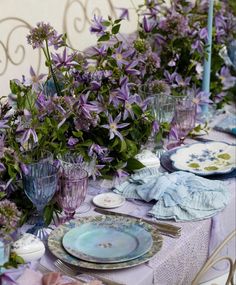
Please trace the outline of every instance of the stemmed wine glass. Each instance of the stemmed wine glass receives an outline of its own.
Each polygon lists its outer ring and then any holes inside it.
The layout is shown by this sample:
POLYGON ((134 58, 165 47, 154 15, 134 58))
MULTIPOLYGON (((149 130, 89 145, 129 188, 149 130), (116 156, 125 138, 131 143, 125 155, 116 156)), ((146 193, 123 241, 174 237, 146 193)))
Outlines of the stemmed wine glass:
MULTIPOLYGON (((76 168, 77 169, 84 169, 87 173, 89 178, 94 172, 94 170, 96 166, 96 159, 92 157, 90 161, 84 161, 82 157, 78 154, 70 151, 63 154, 58 155, 59 164, 63 175, 71 175, 71 171, 76 168)), ((84 201, 85 199, 85 195, 84 198, 80 206, 80 208, 77 213, 84 213, 89 211, 91 207, 92 206, 88 203, 84 201)))
POLYGON ((194 99, 190 96, 187 96, 183 97, 177 97, 175 98, 176 102, 175 111, 174 117, 172 123, 172 128, 174 128, 177 136, 178 140, 177 142, 171 143, 166 147, 169 149, 182 145, 186 137, 189 133, 191 131, 194 129, 196 121, 196 105, 193 100, 194 99))
POLYGON ((76 210, 83 202, 85 198, 87 192, 88 186, 88 175, 87 171, 78 167, 71 167, 61 173, 59 188, 57 192, 57 200, 59 204, 63 210, 63 217, 59 219, 61 223, 69 220, 73 218, 75 214, 76 210))
POLYGON ((161 125, 164 123, 171 123, 172 120, 174 115, 175 109, 175 101, 172 95, 165 94, 161 93, 157 94, 155 94, 153 107, 154 109, 153 111, 155 115, 155 117, 158 122, 160 126, 161 138, 160 139, 156 139, 156 143, 154 147, 154 151, 159 159, 165 150, 164 147, 164 143, 162 131, 162 127, 161 125))
POLYGON ((148 109, 152 115, 154 119, 152 131, 151 135, 148 139, 147 143, 144 147, 149 149, 153 152, 160 158, 161 155, 164 151, 164 147, 163 149, 164 142, 162 138, 162 123, 170 123, 174 115, 175 101, 173 97, 169 94, 169 90, 164 88, 163 82, 159 82, 150 80, 152 81, 143 84, 139 89, 139 93, 146 103, 148 109), (159 125, 159 127, 156 126, 159 125))
MULTIPOLYGON (((20 154, 21 166, 22 169, 27 168, 27 165, 34 163, 43 162, 48 162, 52 165, 54 161, 53 154, 49 151, 45 149, 39 149, 36 147, 25 151, 20 154)), ((38 218, 38 213, 35 211, 34 211, 27 221, 28 224, 33 225, 37 222, 38 218)))
POLYGON ((46 239, 48 235, 48 231, 45 225, 43 216, 43 212, 46 205, 53 197, 57 189, 58 179, 58 168, 51 164, 47 161, 41 162, 28 164, 26 170, 22 173, 23 187, 25 192, 28 197, 35 206, 39 215, 36 218, 36 224, 31 228, 27 232, 34 234, 42 240, 46 239))

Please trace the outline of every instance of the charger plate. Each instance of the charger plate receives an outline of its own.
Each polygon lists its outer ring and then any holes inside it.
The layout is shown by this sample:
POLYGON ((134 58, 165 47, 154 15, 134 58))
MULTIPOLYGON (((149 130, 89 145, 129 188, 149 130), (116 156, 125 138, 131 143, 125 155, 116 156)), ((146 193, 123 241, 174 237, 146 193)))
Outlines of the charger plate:
POLYGON ((236 146, 232 145, 222 142, 215 142, 211 141, 213 142, 196 143, 178 148, 176 150, 170 157, 171 162, 172 160, 172 165, 175 169, 180 170, 191 172, 203 176, 213 175, 220 174, 224 174, 232 172, 236 167, 236 146))
POLYGON ((158 232, 155 227, 140 220, 135 218, 123 217, 118 215, 110 216, 98 215, 100 216, 86 217, 82 217, 77 220, 72 220, 66 223, 61 225, 51 232, 48 239, 48 248, 56 257, 69 264, 77 266, 84 268, 92 269, 105 270, 110 270, 126 268, 132 267, 146 262, 154 256, 161 248, 163 239, 158 232), (126 225, 133 224, 141 226, 148 231, 151 235, 153 242, 150 250, 146 253, 134 259, 122 262, 112 263, 100 263, 85 261, 73 256, 66 251, 63 246, 62 243, 63 238, 67 232, 81 225, 88 223, 99 223, 104 222, 112 224, 122 224, 126 225))
POLYGON ((94 221, 85 223, 68 231, 63 237, 62 242, 63 246, 67 252, 76 257, 87 261, 99 263, 113 263, 122 262, 134 259, 148 252, 152 245, 152 237, 149 231, 145 229, 142 225, 132 223, 126 224, 117 222, 115 223, 106 220, 104 221, 94 221))

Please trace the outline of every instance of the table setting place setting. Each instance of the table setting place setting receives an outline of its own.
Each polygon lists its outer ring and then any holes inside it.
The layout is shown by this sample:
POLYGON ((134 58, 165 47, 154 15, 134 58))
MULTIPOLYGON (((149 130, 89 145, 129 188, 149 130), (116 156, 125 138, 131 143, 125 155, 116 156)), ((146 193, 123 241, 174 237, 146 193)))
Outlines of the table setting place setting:
MULTIPOLYGON (((96 274, 96 272, 124 269, 134 267, 149 261, 162 250, 163 241, 169 238, 175 240, 176 245, 181 237, 181 227, 178 222, 198 221, 214 217, 226 207, 230 198, 230 194, 223 181, 228 177, 235 177, 236 165, 236 158, 235 145, 220 141, 197 142, 182 145, 162 153, 160 159, 150 150, 144 149, 137 157, 145 166, 118 183, 107 189, 102 189, 102 185, 90 193, 89 178, 93 165, 78 162, 75 156, 69 153, 59 158, 60 167, 51 164, 51 154, 44 153, 40 161, 28 164, 22 178, 25 193, 36 207, 37 211, 33 220, 33 225, 23 226, 20 236, 13 242, 0 243, 0 260, 1 264, 8 261, 10 251, 23 258, 24 263, 17 268, 5 269, 1 268, 1 284, 36 285, 57 285, 62 284, 73 285, 88 284, 92 285, 109 284, 121 284, 96 274), (46 226, 42 218, 43 208, 55 196, 63 211, 53 224, 46 226), (148 205, 148 212, 134 215, 130 212, 118 210, 128 208, 128 203, 132 203, 142 207, 142 203, 148 205), (53 264, 54 269, 49 268, 39 261, 49 251, 56 259, 53 264), (85 196, 92 193, 90 202, 85 201, 85 196)), ((212 238, 217 239, 216 231, 212 238)))

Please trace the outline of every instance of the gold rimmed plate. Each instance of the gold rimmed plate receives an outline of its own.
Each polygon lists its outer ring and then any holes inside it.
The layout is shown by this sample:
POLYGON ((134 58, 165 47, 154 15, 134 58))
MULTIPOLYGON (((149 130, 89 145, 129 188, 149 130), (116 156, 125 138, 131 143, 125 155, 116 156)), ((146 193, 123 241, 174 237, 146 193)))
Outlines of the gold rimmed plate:
POLYGON ((150 259, 161 249, 162 243, 162 238, 156 229, 152 226, 142 221, 138 221, 137 219, 121 217, 119 216, 97 216, 93 217, 83 217, 78 220, 72 220, 66 223, 61 225, 51 232, 48 239, 48 246, 50 250, 56 257, 69 264, 77 266, 84 268, 92 269, 105 270, 118 269, 132 267, 146 262, 150 259), (80 226, 84 224, 91 223, 100 223, 106 222, 112 224, 122 224, 127 225, 131 224, 134 225, 141 226, 147 231, 151 234, 152 240, 152 246, 148 251, 137 258, 121 262, 111 263, 99 263, 87 261, 84 261, 68 253, 64 248, 62 242, 64 236, 71 230, 80 226))

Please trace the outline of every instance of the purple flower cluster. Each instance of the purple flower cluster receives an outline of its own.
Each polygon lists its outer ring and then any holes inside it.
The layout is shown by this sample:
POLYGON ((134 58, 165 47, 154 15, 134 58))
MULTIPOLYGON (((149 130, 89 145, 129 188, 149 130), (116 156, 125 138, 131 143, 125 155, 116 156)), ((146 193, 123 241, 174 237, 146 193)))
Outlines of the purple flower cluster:
MULTIPOLYGON (((19 176, 22 151, 33 148, 46 149, 57 155, 62 154, 69 150, 81 155, 86 161, 96 159, 95 175, 106 175, 116 173, 117 177, 123 176, 130 166, 129 160, 134 158, 151 133, 158 133, 161 127, 148 109, 147 102, 140 92, 140 85, 146 83, 153 87, 152 91, 175 95, 192 94, 197 106, 214 101, 219 104, 225 100, 228 91, 235 86, 236 76, 219 55, 220 48, 236 35, 235 18, 230 12, 226 2, 222 1, 215 8, 215 31, 213 41, 211 100, 208 99, 208 95, 201 91, 202 69, 208 36, 206 28, 207 22, 207 1, 170 0, 170 7, 161 1, 148 0, 144 9, 140 11, 139 30, 125 41, 119 32, 122 19, 106 20, 99 16, 94 16, 90 31, 98 36, 98 43, 83 54, 68 47, 61 36, 48 24, 40 23, 29 32, 28 41, 33 47, 43 49, 49 71, 48 75, 37 75, 31 67, 30 78, 24 76, 22 81, 16 80, 11 81, 11 93, 7 103, 3 106, 0 116, 0 132, 5 134, 4 144, 0 149, 6 155, 0 156, 0 174, 7 182, 19 176), (49 44, 56 49, 49 52, 49 44)), ((127 11, 123 10, 121 18, 127 18, 127 11)))
POLYGON ((2 235, 8 234, 12 232, 16 229, 19 224, 20 216, 21 218, 21 213, 17 208, 15 204, 7 199, 5 199, 0 201, 0 234, 2 235))
MULTIPOLYGON (((146 41, 146 47, 150 46, 151 52, 146 49, 142 56, 146 59, 145 64, 145 69, 142 73, 146 79, 151 77, 161 80, 165 80, 168 84, 173 95, 180 95, 188 93, 193 87, 201 88, 203 72, 202 66, 204 60, 208 37, 207 28, 208 1, 200 1, 170 0, 170 6, 156 1, 150 0, 147 4, 147 9, 141 14, 140 21, 140 29, 139 34, 142 40, 146 41), (150 65, 150 56, 146 55, 154 51, 156 57, 159 61, 155 68, 150 65)), ((215 33, 213 33, 212 56, 211 93, 211 99, 216 102, 228 100, 222 96, 222 90, 226 90, 230 91, 236 84, 235 72, 226 66, 227 63, 222 61, 220 55, 220 51, 223 45, 227 46, 236 36, 236 15, 233 15, 226 0, 214 5, 214 23, 215 33), (223 72, 224 76, 220 76, 223 72)))

